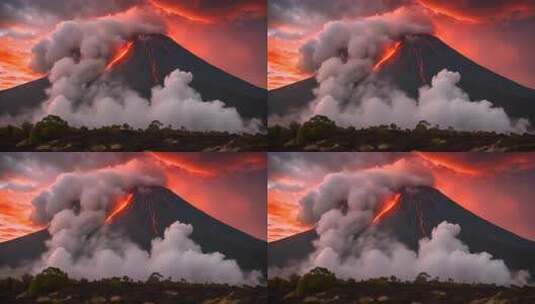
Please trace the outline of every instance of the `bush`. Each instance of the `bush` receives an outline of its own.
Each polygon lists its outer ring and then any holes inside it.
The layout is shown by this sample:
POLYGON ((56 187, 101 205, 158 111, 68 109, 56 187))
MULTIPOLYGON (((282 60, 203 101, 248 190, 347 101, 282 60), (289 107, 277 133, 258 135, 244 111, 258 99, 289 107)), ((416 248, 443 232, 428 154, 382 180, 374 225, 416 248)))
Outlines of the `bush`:
POLYGON ((303 124, 299 129, 297 135, 297 140, 298 144, 303 144, 307 142, 312 142, 320 140, 329 138, 336 133, 337 129, 335 122, 331 120, 325 116, 318 115, 313 117, 308 121, 303 124))
POLYGON ((56 291, 69 286, 71 282, 67 274, 63 272, 57 268, 51 267, 46 269, 35 277, 30 283, 28 290, 28 295, 33 296, 40 294, 56 291))
POLYGON ((296 293, 300 296, 311 294, 327 290, 335 286, 337 280, 334 274, 324 268, 318 267, 312 270, 301 278, 297 284, 296 293))
POLYGON ((44 118, 40 122, 36 123, 31 131, 30 136, 30 142, 35 143, 52 140, 66 136, 69 132, 70 128, 67 122, 57 116, 49 115, 44 118))

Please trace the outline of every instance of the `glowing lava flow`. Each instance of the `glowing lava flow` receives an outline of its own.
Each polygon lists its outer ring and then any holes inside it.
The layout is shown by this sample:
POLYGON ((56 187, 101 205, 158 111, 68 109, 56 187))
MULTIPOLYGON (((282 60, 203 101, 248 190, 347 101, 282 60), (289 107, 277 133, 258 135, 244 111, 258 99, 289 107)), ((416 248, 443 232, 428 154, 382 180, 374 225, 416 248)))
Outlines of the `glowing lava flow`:
POLYGON ((131 203, 133 196, 132 192, 125 197, 120 198, 117 202, 116 205, 117 206, 114 210, 106 219, 106 223, 110 223, 116 215, 120 213, 131 203))
POLYGON ((385 215, 387 213, 398 203, 399 203, 401 195, 399 194, 400 193, 396 194, 391 198, 385 202, 384 207, 373 219, 372 222, 373 224, 377 224, 385 215))
POLYGON ((401 45, 401 42, 397 42, 395 45, 387 49, 381 57, 381 59, 374 65, 373 70, 376 71, 384 65, 389 59, 393 57, 396 52, 397 52, 401 45))
POLYGON ((116 53, 113 58, 108 65, 107 64, 106 70, 108 70, 112 68, 120 62, 129 52, 132 48, 133 44, 133 42, 129 42, 129 43, 119 49, 116 53))

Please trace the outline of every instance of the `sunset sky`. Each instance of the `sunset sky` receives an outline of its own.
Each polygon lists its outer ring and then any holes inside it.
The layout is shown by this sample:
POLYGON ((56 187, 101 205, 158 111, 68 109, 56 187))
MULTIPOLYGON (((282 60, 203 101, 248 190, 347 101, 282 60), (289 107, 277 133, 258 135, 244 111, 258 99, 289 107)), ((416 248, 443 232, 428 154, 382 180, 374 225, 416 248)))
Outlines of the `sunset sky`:
POLYGON ((535 45, 532 35, 535 28, 535 2, 530 0, 463 0, 455 1, 433 0, 340 0, 334 1, 312 0, 303 1, 297 0, 270 0, 268 6, 268 88, 274 89, 311 76, 297 68, 300 47, 308 40, 314 37, 327 22, 337 20, 353 20, 390 12, 403 7, 408 7, 412 10, 421 10, 431 19, 435 29, 435 35, 474 61, 500 74, 528 87, 535 88, 535 59, 532 55, 535 45))
POLYGON ((272 241, 312 228, 297 221, 299 200, 323 181, 328 174, 342 172, 356 172, 378 167, 392 166, 401 161, 405 161, 419 165, 434 178, 434 187, 465 208, 499 226, 526 238, 535 240, 535 224, 532 216, 535 212, 535 205, 533 204, 535 175, 535 154, 472 153, 334 153, 271 153, 268 157, 268 240, 272 241))
POLYGON ((179 1, 175 0, 72 0, 68 1, 58 0, 5 0, 0 3, 0 43, 3 47, 0 51, 0 89, 12 87, 40 77, 41 76, 27 67, 31 50, 35 43, 49 34, 60 23, 69 20, 87 20, 114 15, 129 14, 140 12, 157 16, 165 25, 167 34, 180 44, 205 60, 234 75, 260 87, 266 87, 266 37, 266 1, 250 0, 220 1, 212 0, 179 1))
POLYGON ((266 239, 266 159, 264 153, 0 153, 0 241, 8 240, 31 232, 41 228, 30 221, 29 217, 32 210, 32 200, 40 193, 49 189, 62 174, 73 172, 90 172, 103 169, 128 170, 133 167, 141 167, 145 170, 155 170, 162 173, 165 178, 165 186, 201 210, 226 223, 261 239, 266 239))

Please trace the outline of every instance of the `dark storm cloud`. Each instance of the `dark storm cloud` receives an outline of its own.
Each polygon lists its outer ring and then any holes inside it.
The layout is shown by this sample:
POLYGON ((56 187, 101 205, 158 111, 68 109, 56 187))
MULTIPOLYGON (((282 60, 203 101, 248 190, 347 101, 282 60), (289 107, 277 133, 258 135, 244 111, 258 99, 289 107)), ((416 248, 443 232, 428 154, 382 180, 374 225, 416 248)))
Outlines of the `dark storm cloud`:
POLYGON ((0 26, 21 23, 31 23, 39 21, 46 17, 59 20, 100 16, 119 12, 144 2, 143 0, 71 0, 67 1, 63 0, 3 0, 0 4, 0 26))
POLYGON ((338 0, 334 1, 314 0, 301 1, 299 0, 270 0, 268 6, 268 19, 270 24, 302 24, 316 20, 320 20, 324 22, 349 17, 367 16, 386 12, 390 11, 410 2, 410 0, 381 0, 373 1, 351 0, 338 0))

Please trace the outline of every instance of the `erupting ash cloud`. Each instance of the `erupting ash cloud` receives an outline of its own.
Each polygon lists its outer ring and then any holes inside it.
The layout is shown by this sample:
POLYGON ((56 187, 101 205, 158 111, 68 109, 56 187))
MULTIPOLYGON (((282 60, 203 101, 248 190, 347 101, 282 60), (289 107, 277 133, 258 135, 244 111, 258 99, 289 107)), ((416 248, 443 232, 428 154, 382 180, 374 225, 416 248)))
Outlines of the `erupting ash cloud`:
POLYGON ((404 128, 413 128, 422 120, 444 128, 452 127, 458 130, 469 131, 480 130, 504 133, 514 132, 523 133, 528 129, 529 123, 527 119, 512 120, 502 108, 493 107, 492 103, 486 100, 474 101, 458 86, 461 75, 454 71, 443 70, 433 77, 431 85, 420 88, 418 99, 410 98, 407 94, 385 82, 379 80, 374 73, 396 50, 395 46, 403 39, 411 39, 411 35, 432 33, 433 29, 430 19, 420 10, 410 11, 406 8, 401 8, 396 11, 355 21, 338 21, 327 23, 317 37, 304 44, 300 50, 301 55, 299 63, 300 68, 309 72, 315 72, 319 87, 314 90, 315 99, 309 108, 299 117, 303 122, 315 115, 325 115, 343 126, 366 127, 376 125, 389 125, 393 123, 404 128))
POLYGON ((165 230, 164 237, 153 239, 150 252, 145 251, 129 240, 111 232, 106 224, 107 215, 115 208, 114 204, 134 189, 146 186, 163 185, 165 181, 164 174, 158 169, 141 165, 137 160, 124 165, 82 173, 78 172, 61 175, 51 187, 37 196, 33 201, 34 209, 31 216, 36 223, 47 224, 51 237, 47 242, 47 250, 38 261, 31 264, 31 271, 38 272, 47 267, 58 267, 77 278, 83 277, 93 279, 121 276, 128 276, 134 279, 143 280, 155 272, 177 280, 183 279, 193 282, 210 282, 236 284, 258 284, 261 276, 260 272, 243 273, 235 261, 226 259, 220 252, 205 253, 190 237, 194 227, 176 221, 165 230))
POLYGON ((471 253, 468 247, 457 238, 461 230, 460 225, 444 222, 433 229, 431 237, 420 240, 417 252, 413 251, 383 232, 377 231, 373 223, 380 206, 388 208, 388 202, 402 190, 434 183, 432 175, 420 165, 402 159, 390 165, 360 171, 329 174, 319 186, 304 196, 300 202, 299 219, 305 223, 314 225, 319 237, 314 243, 315 250, 307 259, 296 266, 282 269, 276 268, 270 269, 270 276, 285 276, 295 272, 305 273, 316 267, 325 267, 344 278, 366 279, 376 277, 393 275, 403 280, 413 280, 421 271, 443 280, 451 279, 461 282, 480 282, 507 285, 514 283, 526 283, 526 272, 513 273, 507 268, 503 261, 494 259, 487 252, 471 253))
MULTIPOLYGON (((49 73, 48 77, 52 85, 47 91, 48 98, 41 109, 34 111, 29 119, 38 121, 47 115, 57 115, 68 121, 71 125, 78 126, 97 127, 116 124, 121 125, 126 123, 136 128, 146 128, 153 120, 158 120, 164 124, 177 128, 183 127, 193 131, 226 131, 236 133, 242 132, 257 133, 262 125, 259 119, 244 121, 235 108, 226 107, 224 103, 218 100, 206 101, 190 85, 194 76, 186 71, 175 70, 166 77, 163 87, 157 86, 153 88, 150 100, 144 98, 124 84, 110 81, 105 74, 109 62, 113 60, 114 53, 119 51, 134 35, 161 33, 166 29, 156 16, 139 12, 134 14, 113 16, 92 20, 69 21, 61 23, 50 35, 39 42, 33 47, 30 67, 38 72, 49 73)), ((15 120, 22 121, 28 118, 28 113, 15 120)))

